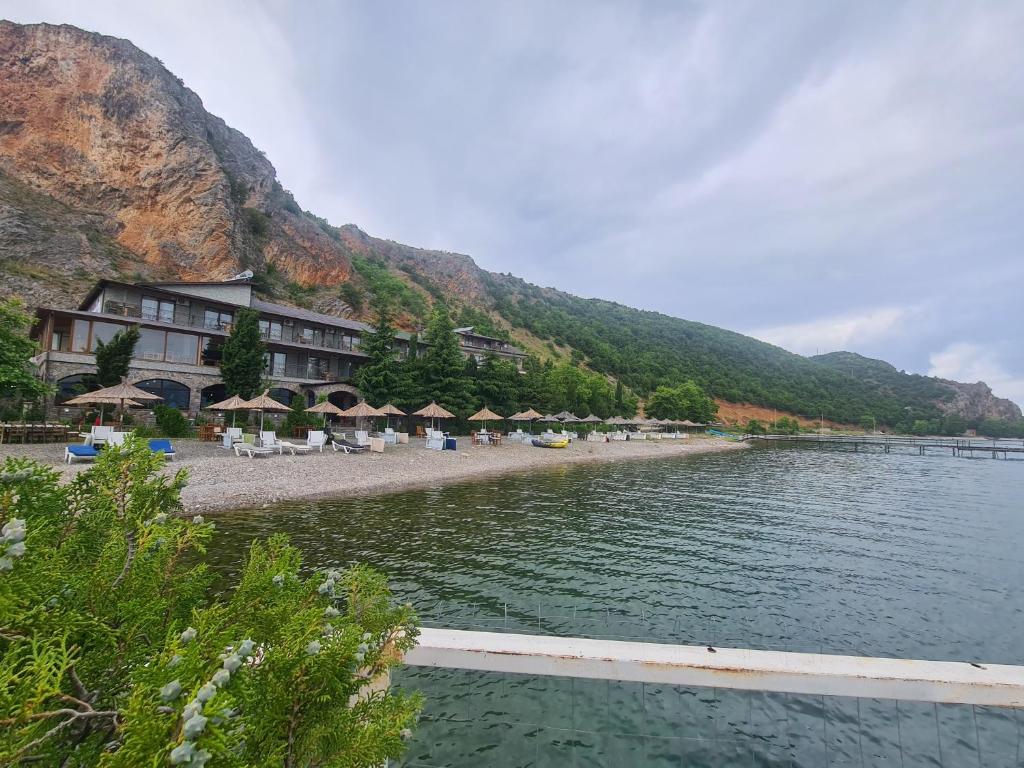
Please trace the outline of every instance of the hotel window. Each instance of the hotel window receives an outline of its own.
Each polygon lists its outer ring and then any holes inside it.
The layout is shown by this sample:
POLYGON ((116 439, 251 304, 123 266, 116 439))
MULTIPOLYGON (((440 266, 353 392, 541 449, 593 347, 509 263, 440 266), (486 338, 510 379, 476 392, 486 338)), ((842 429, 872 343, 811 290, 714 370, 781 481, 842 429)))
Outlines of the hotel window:
POLYGON ((196 364, 198 353, 198 337, 193 335, 168 332, 165 360, 169 362, 196 364))
POLYGON ((267 373, 272 376, 281 377, 285 375, 286 365, 286 357, 285 353, 277 352, 267 352, 265 355, 265 365, 267 373))
POLYGON ((309 357, 307 361, 307 378, 318 379, 324 378, 328 370, 329 364, 329 360, 315 357, 309 357))
POLYGON ((133 355, 136 359, 155 361, 163 361, 165 352, 166 332, 158 330, 146 328, 140 328, 140 336, 133 355))
POLYGON ((151 297, 143 297, 141 304, 141 313, 143 319, 168 323, 174 323, 174 301, 159 300, 151 297))
POLYGON ((222 359, 223 340, 216 337, 204 337, 201 347, 202 351, 201 364, 209 366, 219 366, 222 359))
POLYGON ((90 325, 89 321, 79 319, 75 319, 73 326, 72 351, 77 352, 89 352, 89 341, 90 325))
POLYGON ((91 351, 95 351, 99 341, 107 343, 112 339, 117 332, 124 330, 126 326, 114 323, 100 322, 92 322, 91 351))
POLYGON ((280 322, 275 321, 259 320, 259 328, 261 336, 266 339, 275 340, 281 340, 282 336, 282 326, 280 322))
POLYGON ((72 320, 68 318, 60 318, 54 317, 50 348, 52 351, 71 351, 72 320))
POLYGON ((314 339, 314 332, 312 328, 304 327, 300 329, 299 333, 302 343, 312 344, 314 339))
POLYGON ((229 312, 223 312, 216 310, 206 309, 204 315, 204 327, 208 329, 215 329, 220 330, 232 323, 232 314, 229 312))

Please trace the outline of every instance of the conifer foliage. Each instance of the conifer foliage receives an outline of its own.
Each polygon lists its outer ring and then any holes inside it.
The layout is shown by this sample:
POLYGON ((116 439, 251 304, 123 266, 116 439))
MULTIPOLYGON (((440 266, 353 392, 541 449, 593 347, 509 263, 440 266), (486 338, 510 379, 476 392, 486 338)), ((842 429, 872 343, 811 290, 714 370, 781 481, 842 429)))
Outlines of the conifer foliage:
POLYGON ((97 341, 95 353, 97 370, 96 377, 97 383, 102 387, 109 387, 120 383, 128 374, 129 366, 134 353, 135 347, 140 337, 140 332, 138 326, 131 326, 115 333, 111 339, 106 343, 101 340, 97 341))
POLYGON ((244 399, 252 399, 259 392, 263 379, 265 368, 264 354, 265 346, 260 335, 258 313, 250 309, 240 308, 237 312, 229 338, 224 343, 220 368, 227 395, 237 395, 244 399))
POLYGON ((411 607, 394 604, 383 576, 362 567, 303 576, 301 556, 282 535, 252 546, 235 590, 213 602, 209 596, 211 576, 201 559, 215 532, 212 522, 178 517, 184 471, 171 478, 160 473, 164 460, 131 439, 124 448, 108 448, 92 467, 64 486, 53 470, 24 459, 8 458, 0 475, 0 764, 134 766, 379 766, 400 754, 417 714, 420 698, 370 687, 414 642, 417 632, 411 607))

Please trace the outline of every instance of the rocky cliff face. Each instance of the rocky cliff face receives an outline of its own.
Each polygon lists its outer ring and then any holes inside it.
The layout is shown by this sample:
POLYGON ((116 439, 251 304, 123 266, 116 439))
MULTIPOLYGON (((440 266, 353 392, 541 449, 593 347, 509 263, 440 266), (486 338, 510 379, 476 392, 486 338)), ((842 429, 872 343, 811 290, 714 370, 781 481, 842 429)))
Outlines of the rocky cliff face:
MULTIPOLYGON (((271 262, 298 284, 335 283, 348 279, 351 267, 343 246, 309 216, 303 214, 277 182, 274 168, 246 137, 206 111, 198 97, 154 59, 124 40, 92 34, 69 26, 0 24, 0 169, 37 193, 42 193, 92 222, 92 226, 132 254, 148 272, 194 278, 228 277, 243 268, 271 262)), ((32 254, 35 262, 46 269, 81 254, 59 239, 32 254)), ((7 227, 0 237, 11 237, 10 219, 31 212, 6 194, 7 227)))
POLYGON ((937 403, 938 407, 945 413, 957 414, 970 421, 988 418, 994 419, 1015 420, 1022 418, 1021 408, 1011 401, 1004 398, 996 397, 989 386, 983 382, 964 383, 940 379, 938 380, 954 391, 951 399, 937 403))

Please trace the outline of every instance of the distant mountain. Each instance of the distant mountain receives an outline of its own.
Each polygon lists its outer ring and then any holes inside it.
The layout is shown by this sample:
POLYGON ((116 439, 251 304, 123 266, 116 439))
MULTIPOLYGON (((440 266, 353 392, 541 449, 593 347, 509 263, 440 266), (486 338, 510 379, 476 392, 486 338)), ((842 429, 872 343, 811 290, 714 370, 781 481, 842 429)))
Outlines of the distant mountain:
POLYGON ((29 304, 71 305, 97 277, 219 279, 252 268, 262 293, 323 312, 367 318, 370 296, 386 290, 398 298, 405 328, 419 327, 434 300, 443 299, 454 307, 459 321, 495 335, 507 335, 538 356, 572 358, 645 394, 660 384, 691 378, 722 399, 850 423, 868 414, 889 423, 956 412, 968 418, 1020 418, 1019 407, 994 397, 984 384, 964 385, 900 373, 887 364, 846 353, 806 358, 728 330, 598 300, 589 300, 480 269, 469 256, 415 248, 369 236, 354 225, 334 226, 302 209, 278 181, 273 165, 245 136, 205 110, 200 99, 158 61, 128 42, 67 26, 0 24, 0 293, 22 295, 29 304))
POLYGON ((841 351, 816 356, 809 359, 864 382, 874 388, 883 396, 898 402, 910 404, 916 402, 933 403, 944 413, 955 413, 972 422, 987 418, 1014 420, 1021 418, 1021 408, 1011 401, 994 396, 990 387, 983 382, 965 383, 914 374, 906 374, 885 361, 865 357, 852 352, 841 351))

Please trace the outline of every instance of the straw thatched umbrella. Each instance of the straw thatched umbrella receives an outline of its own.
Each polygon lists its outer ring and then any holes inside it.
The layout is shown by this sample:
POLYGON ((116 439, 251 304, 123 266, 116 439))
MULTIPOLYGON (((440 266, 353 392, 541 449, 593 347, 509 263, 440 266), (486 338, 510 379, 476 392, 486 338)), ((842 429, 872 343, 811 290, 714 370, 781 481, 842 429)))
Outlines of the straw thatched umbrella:
POLYGON ((264 422, 264 414, 266 411, 277 412, 289 412, 291 408, 275 400, 269 396, 269 388, 260 395, 251 400, 244 403, 244 410, 256 410, 260 412, 260 431, 262 434, 264 422))
POLYGON ((483 422, 484 431, 486 430, 487 422, 491 420, 501 420, 505 418, 485 407, 468 418, 469 421, 479 421, 483 422))
POLYGON ((328 399, 306 409, 307 413, 317 413, 323 415, 323 425, 326 427, 328 415, 340 416, 344 413, 342 409, 332 403, 328 399))
POLYGON ((562 411, 554 416, 555 419, 563 423, 571 423, 578 422, 581 420, 570 412, 566 411, 562 411))
POLYGON ((244 410, 246 401, 237 395, 233 395, 229 398, 206 407, 206 410, 221 411, 232 411, 232 427, 235 427, 235 416, 237 411, 244 410))
POLYGON ((589 423, 594 424, 603 423, 603 420, 595 415, 591 414, 579 420, 582 423, 589 423))
MULTIPOLYGON (((119 423, 123 422, 123 410, 126 404, 139 405, 145 401, 153 401, 162 400, 163 398, 145 391, 128 383, 124 376, 118 385, 104 388, 78 396, 66 402, 70 405, 109 404, 119 404, 119 423)), ((103 416, 101 407, 101 422, 103 416)))
POLYGON ((432 401, 429 405, 413 413, 412 415, 430 419, 432 430, 434 427, 434 421, 438 419, 443 419, 454 418, 454 415, 432 401))
POLYGON ((525 421, 529 423, 529 431, 532 435, 532 420, 541 419, 544 415, 531 408, 514 415, 509 419, 513 421, 525 421))
POLYGON ((367 418, 373 418, 385 416, 383 412, 363 401, 342 412, 342 416, 356 419, 357 427, 358 428, 362 419, 367 418))
POLYGON ((406 413, 390 403, 387 403, 379 409, 387 418, 387 426, 390 427, 390 417, 393 416, 399 417, 408 415, 406 413))

